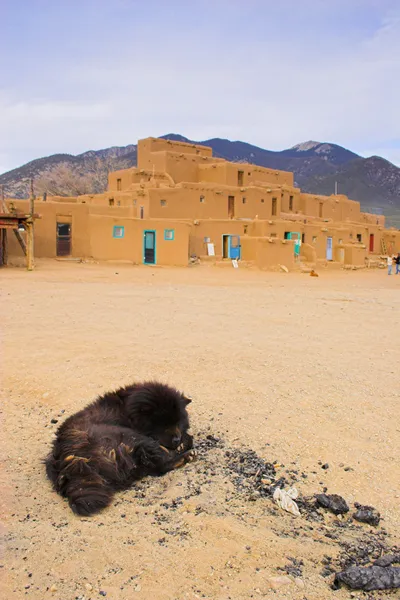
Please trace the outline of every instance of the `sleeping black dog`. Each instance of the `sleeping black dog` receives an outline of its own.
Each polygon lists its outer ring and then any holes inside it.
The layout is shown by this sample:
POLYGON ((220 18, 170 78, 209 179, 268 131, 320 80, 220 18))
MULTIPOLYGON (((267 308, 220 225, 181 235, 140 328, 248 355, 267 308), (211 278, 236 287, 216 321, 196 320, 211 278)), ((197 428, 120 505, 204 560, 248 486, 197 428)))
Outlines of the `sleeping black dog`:
POLYGON ((128 488, 136 481, 147 475, 160 475, 177 468, 193 459, 193 439, 189 432, 189 419, 186 406, 192 401, 175 389, 157 382, 146 382, 128 386, 102 396, 79 412, 71 416, 58 428, 52 451, 45 460, 47 474, 57 492, 68 499, 71 509, 78 515, 89 515, 99 512, 111 503, 114 492, 128 488))

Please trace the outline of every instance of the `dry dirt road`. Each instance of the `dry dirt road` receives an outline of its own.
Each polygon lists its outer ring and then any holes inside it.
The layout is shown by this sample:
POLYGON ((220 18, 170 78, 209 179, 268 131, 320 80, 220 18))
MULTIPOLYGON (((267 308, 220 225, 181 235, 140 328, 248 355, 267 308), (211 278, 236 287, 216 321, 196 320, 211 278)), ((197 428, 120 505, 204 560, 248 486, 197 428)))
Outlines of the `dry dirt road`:
POLYGON ((1 567, 3 599, 106 600, 154 600, 280 598, 316 600, 350 598, 349 590, 331 591, 332 574, 347 553, 354 558, 373 549, 376 556, 397 542, 395 532, 400 532, 400 433, 399 402, 400 276, 388 277, 385 271, 321 273, 319 279, 299 274, 270 273, 209 267, 171 269, 63 263, 40 260, 34 273, 12 268, 0 270, 1 302, 2 425, 1 444, 1 509, 5 544, 1 567), (200 451, 198 461, 165 477, 141 482, 136 488, 118 495, 110 509, 90 519, 77 518, 47 484, 41 460, 48 451, 57 423, 106 390, 144 378, 155 378, 176 385, 195 398, 190 407, 192 426, 200 451), (303 505, 300 518, 278 510, 270 497, 260 495, 254 471, 261 460, 277 463, 276 476, 296 485, 302 499, 323 490, 343 495, 353 511, 353 502, 374 505, 382 514, 381 524, 376 530, 303 505), (275 592, 270 579, 288 573, 291 579, 275 592))

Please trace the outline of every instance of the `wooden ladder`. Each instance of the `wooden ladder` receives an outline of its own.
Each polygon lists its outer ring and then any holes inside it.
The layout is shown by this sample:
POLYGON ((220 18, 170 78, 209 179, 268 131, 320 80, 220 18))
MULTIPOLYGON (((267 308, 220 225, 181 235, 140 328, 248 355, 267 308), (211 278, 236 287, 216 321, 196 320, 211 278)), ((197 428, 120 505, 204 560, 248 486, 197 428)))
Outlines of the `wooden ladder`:
POLYGON ((382 253, 383 255, 387 255, 387 249, 386 242, 383 236, 381 239, 381 247, 382 253))

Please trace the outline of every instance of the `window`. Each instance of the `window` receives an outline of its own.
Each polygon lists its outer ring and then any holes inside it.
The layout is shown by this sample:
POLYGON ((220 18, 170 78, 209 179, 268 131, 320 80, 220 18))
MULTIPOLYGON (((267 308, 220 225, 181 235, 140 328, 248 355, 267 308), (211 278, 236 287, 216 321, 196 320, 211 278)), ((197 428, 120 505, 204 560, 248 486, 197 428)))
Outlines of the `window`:
POLYGON ((306 234, 302 233, 302 243, 305 243, 305 235, 306 234))
POLYGON ((264 199, 262 197, 261 202, 262 203, 264 203, 264 199))
POLYGON ((317 241, 317 236, 313 236, 312 238, 312 242, 314 245, 317 241))
POLYGON ((277 198, 272 198, 272 216, 276 216, 277 212, 277 198))
POLYGON ((114 206, 114 200, 115 199, 111 198, 109 200, 109 206, 114 206))
POLYGON ((144 217, 144 207, 142 206, 140 206, 140 219, 143 219, 144 217))
POLYGON ((136 206, 137 205, 137 201, 135 198, 133 201, 133 206, 136 206))
POLYGON ((292 194, 289 198, 289 211, 293 211, 293 197, 292 194))
POLYGON ((211 241, 210 237, 204 237, 204 243, 210 243, 211 241))
POLYGON ((243 186, 243 183, 244 171, 238 171, 238 187, 243 186))
POLYGON ((343 239, 339 239, 338 242, 340 245, 343 244, 343 239))
POLYGON ((244 234, 247 234, 248 229, 248 225, 244 225, 244 234))
POLYGON ((323 214, 323 204, 321 201, 319 204, 319 218, 322 218, 323 214))
POLYGON ((120 201, 117 201, 117 206, 120 206, 121 205, 120 201))
POLYGON ((163 207, 165 207, 167 203, 166 200, 161 199, 160 201, 160 205, 163 207))
POLYGON ((277 237, 277 233, 270 233, 270 237, 272 238, 276 238, 277 237))
POLYGON ((246 203, 246 199, 244 196, 242 199, 242 203, 245 204, 246 203))
POLYGON ((204 203, 205 202, 205 198, 202 194, 200 197, 200 203, 204 203))
POLYGON ((174 239, 174 229, 165 229, 164 232, 164 240, 169 241, 173 241, 174 239))
POLYGON ((114 226, 113 229, 113 238, 118 238, 120 239, 124 237, 124 226, 114 226))
POLYGON ((357 240, 358 242, 362 242, 362 236, 361 234, 357 234, 357 240))
POLYGON ((122 183, 120 178, 118 179, 117 180, 117 190, 120 191, 121 191, 122 187, 122 183))

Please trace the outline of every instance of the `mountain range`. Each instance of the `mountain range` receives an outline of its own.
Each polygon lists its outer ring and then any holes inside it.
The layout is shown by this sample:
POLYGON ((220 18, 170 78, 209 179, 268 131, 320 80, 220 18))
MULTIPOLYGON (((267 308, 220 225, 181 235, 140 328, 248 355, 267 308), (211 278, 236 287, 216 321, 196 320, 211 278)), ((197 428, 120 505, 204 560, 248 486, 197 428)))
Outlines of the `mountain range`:
MULTIPOLYGON (((345 148, 335 144, 312 141, 301 143, 283 151, 271 151, 243 142, 217 138, 200 141, 191 140, 178 134, 167 134, 162 138, 178 141, 203 144, 212 147, 214 155, 234 162, 246 162, 294 173, 296 185, 306 192, 328 195, 334 194, 336 184, 338 193, 343 193, 352 199, 360 201, 362 210, 386 214, 389 225, 400 227, 400 169, 388 161, 378 156, 364 158, 345 148)), ((57 154, 34 160, 18 168, 0 175, 0 182, 7 196, 21 198, 28 196, 30 178, 35 179, 35 191, 39 194, 46 190, 49 194, 72 195, 83 193, 97 193, 105 190, 109 171, 136 166, 136 144, 123 147, 112 147, 95 151, 89 151, 79 155, 57 154)))

